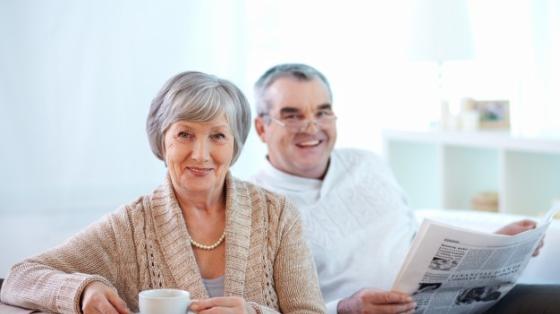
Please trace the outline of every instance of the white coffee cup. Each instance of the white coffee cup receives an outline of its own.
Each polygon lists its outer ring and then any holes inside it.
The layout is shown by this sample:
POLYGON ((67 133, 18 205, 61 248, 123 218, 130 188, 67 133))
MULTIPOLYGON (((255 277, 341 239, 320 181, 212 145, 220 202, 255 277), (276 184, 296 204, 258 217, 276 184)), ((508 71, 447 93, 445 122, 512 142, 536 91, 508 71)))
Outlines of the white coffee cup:
POLYGON ((139 306, 140 314, 186 314, 191 302, 190 293, 187 291, 176 289, 155 289, 151 290, 144 290, 139 293, 139 306))

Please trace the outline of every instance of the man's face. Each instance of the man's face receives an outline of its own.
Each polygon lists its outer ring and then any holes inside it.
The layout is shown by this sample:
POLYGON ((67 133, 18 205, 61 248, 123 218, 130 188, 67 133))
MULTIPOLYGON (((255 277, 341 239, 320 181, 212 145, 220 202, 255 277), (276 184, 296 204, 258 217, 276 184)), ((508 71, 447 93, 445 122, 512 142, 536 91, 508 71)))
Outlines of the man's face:
POLYGON ((268 87, 264 96, 265 101, 271 105, 269 116, 259 117, 255 120, 256 129, 262 141, 267 144, 269 160, 274 167, 284 172, 303 177, 320 179, 324 177, 336 139, 336 121, 332 109, 330 97, 326 86, 319 80, 304 81, 289 77, 281 77, 268 87), (298 121, 302 126, 295 129, 290 122, 298 121))

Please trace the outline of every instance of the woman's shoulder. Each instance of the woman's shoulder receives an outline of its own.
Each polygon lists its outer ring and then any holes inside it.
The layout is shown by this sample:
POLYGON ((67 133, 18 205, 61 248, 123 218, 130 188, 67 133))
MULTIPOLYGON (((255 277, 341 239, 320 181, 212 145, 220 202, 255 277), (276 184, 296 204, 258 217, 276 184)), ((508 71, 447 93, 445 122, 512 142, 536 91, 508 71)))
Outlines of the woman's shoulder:
POLYGON ((91 225, 97 226, 111 229, 115 233, 120 233, 124 232, 128 233, 143 225, 145 221, 146 211, 146 205, 150 203, 151 195, 146 195, 138 197, 132 201, 121 205, 114 210, 106 214, 91 225))
POLYGON ((128 219, 134 219, 139 216, 146 216, 152 207, 162 205, 162 204, 166 205, 169 201, 169 196, 170 190, 165 182, 158 186, 150 193, 139 196, 131 201, 120 206, 117 210, 112 213, 113 216, 123 218, 128 217, 128 219))

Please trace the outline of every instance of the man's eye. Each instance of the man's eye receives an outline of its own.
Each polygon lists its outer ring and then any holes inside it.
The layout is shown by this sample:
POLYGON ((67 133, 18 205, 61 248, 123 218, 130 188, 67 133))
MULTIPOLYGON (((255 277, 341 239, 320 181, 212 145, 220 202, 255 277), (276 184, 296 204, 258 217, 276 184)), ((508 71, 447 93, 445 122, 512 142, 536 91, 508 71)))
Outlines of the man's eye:
POLYGON ((316 113, 316 117, 319 118, 331 116, 333 114, 332 111, 326 110, 321 110, 316 113))
POLYGON ((284 115, 283 118, 285 120, 299 120, 300 118, 300 116, 296 114, 287 114, 289 115, 284 115))

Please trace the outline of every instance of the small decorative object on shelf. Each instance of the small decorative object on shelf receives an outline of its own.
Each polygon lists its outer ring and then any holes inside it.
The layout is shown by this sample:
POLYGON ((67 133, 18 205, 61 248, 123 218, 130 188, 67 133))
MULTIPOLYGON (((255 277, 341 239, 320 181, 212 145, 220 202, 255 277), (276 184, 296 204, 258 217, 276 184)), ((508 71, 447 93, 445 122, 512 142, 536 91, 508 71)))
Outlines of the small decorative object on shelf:
POLYGON ((510 124, 509 101, 505 100, 481 100, 474 103, 475 109, 479 114, 479 125, 481 129, 510 129, 510 124))
POLYGON ((471 98, 465 98, 461 100, 461 110, 459 115, 461 123, 461 129, 465 131, 475 131, 479 129, 480 125, 480 113, 476 107, 476 101, 471 98))
POLYGON ((491 212, 498 212, 499 208, 499 197, 497 192, 493 191, 484 191, 486 192, 481 192, 477 194, 472 198, 471 203, 472 208, 476 210, 491 212))
POLYGON ((441 125, 444 130, 450 130, 473 131, 490 129, 495 130, 508 130, 510 127, 510 122, 509 101, 505 100, 476 100, 472 98, 464 98, 459 101, 459 106, 455 106, 455 113, 450 107, 448 102, 442 103, 441 112, 441 125))

